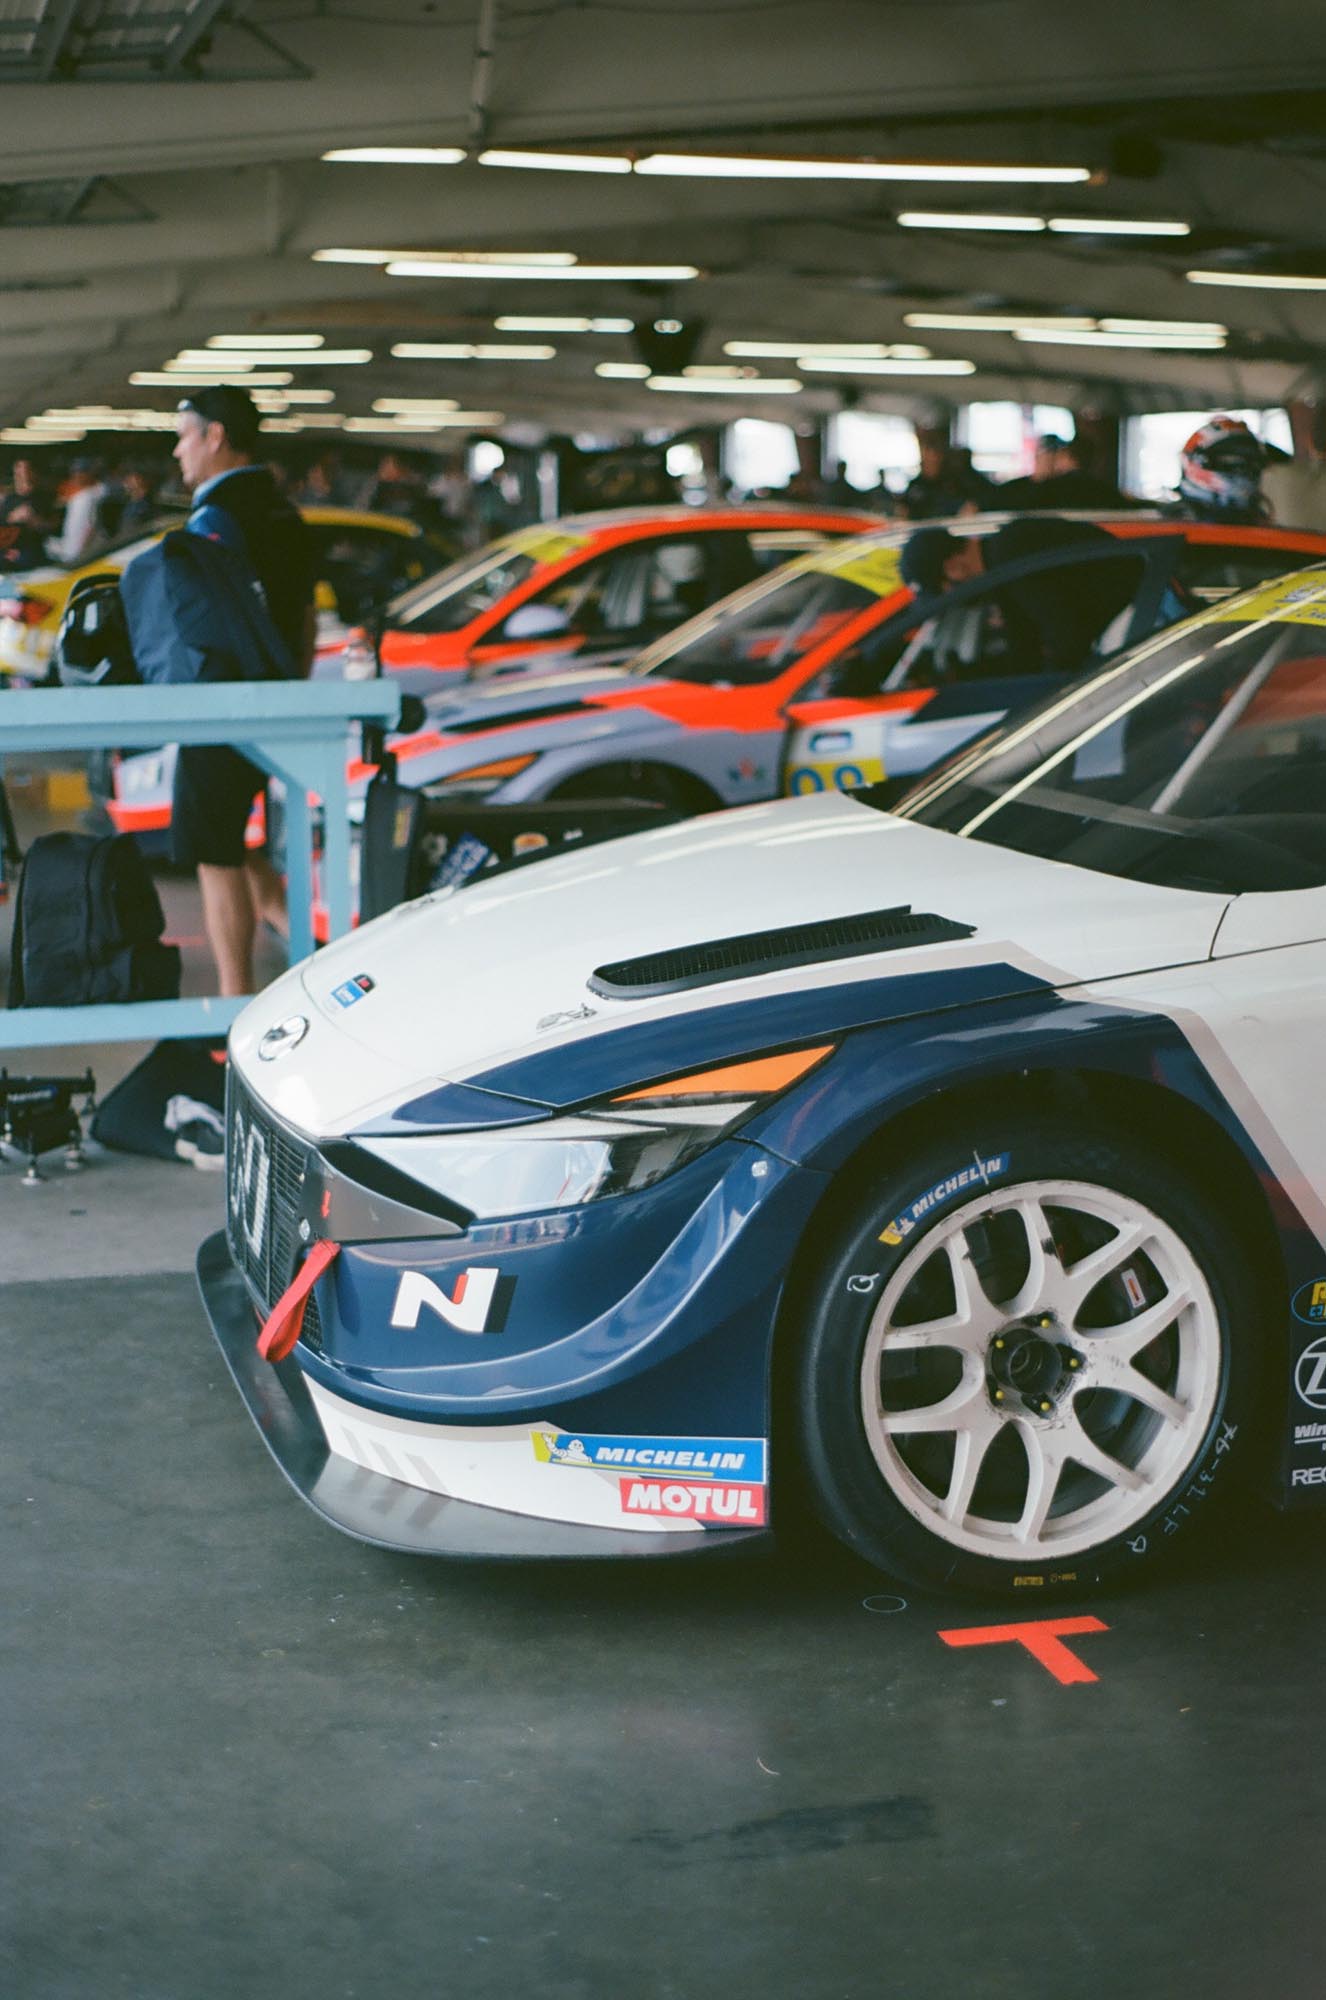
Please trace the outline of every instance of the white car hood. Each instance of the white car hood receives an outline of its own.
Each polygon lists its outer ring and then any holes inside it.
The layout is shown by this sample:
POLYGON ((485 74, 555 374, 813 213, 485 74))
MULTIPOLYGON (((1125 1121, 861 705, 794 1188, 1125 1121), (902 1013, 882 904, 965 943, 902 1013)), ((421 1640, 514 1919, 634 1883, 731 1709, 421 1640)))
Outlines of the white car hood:
POLYGON ((233 1059, 278 1114, 316 1135, 343 1131, 392 1106, 416 1086, 472 1079, 515 1057, 646 1020, 811 988, 978 965, 1007 967, 1007 992, 1093 981, 1209 958, 1226 897, 1141 884, 1027 856, 898 820, 837 793, 693 819, 420 900, 367 925, 286 974, 242 1012, 231 1034, 233 1059), (645 999, 604 999, 586 985, 595 968, 635 956, 760 931, 901 906, 973 927, 971 936, 790 968, 645 999), (304 1015, 310 1026, 300 1045, 271 1064, 255 1060, 261 1035, 290 1015, 304 1015), (362 997, 345 1006, 347 982, 372 982, 362 997))

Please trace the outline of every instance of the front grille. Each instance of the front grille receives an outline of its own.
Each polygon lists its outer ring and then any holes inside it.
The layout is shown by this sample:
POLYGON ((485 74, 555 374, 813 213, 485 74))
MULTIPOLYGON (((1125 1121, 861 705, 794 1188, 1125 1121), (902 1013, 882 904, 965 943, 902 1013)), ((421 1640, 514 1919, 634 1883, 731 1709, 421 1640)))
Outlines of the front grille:
POLYGON ((314 1150, 276 1122, 241 1081, 232 1065, 227 1070, 227 1236, 231 1253, 258 1305, 269 1311, 293 1279, 300 1244, 298 1229, 306 1170, 314 1150))

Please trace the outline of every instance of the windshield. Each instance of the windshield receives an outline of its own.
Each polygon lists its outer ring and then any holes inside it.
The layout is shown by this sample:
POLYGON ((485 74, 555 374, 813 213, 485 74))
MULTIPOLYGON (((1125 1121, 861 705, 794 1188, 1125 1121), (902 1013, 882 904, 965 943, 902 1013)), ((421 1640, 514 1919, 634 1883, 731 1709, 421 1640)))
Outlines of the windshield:
MULTIPOLYGON (((1291 576, 1179 627, 963 752, 895 809, 902 816, 967 837, 1131 879, 1226 893, 1326 884, 1326 571, 1310 580, 1291 576)), ((882 796, 856 792, 862 803, 883 806, 882 796)))
POLYGON ((525 582, 544 558, 518 547, 508 539, 464 557, 395 598, 387 610, 387 624, 392 628, 431 634, 459 631, 525 582))
POLYGON ((639 671, 685 682, 731 686, 752 686, 775 679, 839 629, 901 588, 897 546, 865 546, 854 543, 823 551, 724 602, 648 651, 639 662, 639 671))

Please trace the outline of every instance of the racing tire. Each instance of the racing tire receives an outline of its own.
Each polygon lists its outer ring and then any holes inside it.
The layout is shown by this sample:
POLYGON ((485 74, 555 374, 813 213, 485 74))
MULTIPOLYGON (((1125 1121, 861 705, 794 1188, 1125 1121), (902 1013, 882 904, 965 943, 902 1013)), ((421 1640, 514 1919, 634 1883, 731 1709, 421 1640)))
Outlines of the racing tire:
POLYGON ((1231 1496, 1252 1453, 1259 1388, 1256 1287, 1227 1220, 1174 1172, 1173 1164, 1124 1136, 1086 1135, 1065 1120, 1026 1117, 996 1124, 986 1119, 929 1142, 900 1170, 880 1172, 846 1218, 805 1297, 794 1389, 801 1471, 812 1507, 837 1538, 884 1572, 923 1588, 1040 1600, 1143 1574, 1231 1496))
POLYGON ((672 767, 634 761, 591 767, 566 779, 549 794, 550 800, 571 802, 622 799, 660 805, 685 817, 714 809, 721 803, 702 781, 672 767))

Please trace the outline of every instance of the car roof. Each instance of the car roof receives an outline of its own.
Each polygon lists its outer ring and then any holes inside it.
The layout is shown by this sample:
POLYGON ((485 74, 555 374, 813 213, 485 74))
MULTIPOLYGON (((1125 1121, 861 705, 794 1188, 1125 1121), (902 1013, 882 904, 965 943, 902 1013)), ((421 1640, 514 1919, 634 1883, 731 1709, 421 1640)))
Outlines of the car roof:
POLYGON ((874 518, 869 509, 810 502, 755 502, 693 506, 682 504, 644 506, 584 512, 530 525, 535 531, 596 533, 634 526, 742 526, 758 518, 775 524, 843 519, 861 522, 863 529, 874 518))

